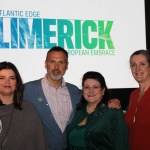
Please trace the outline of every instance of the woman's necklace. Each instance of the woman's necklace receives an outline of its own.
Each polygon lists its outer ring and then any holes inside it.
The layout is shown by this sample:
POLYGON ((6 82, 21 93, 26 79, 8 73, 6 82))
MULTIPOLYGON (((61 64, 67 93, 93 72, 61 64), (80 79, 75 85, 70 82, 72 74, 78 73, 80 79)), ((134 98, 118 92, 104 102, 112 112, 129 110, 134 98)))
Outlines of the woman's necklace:
MULTIPOLYGON (((14 106, 13 106, 10 116, 10 117, 7 130, 6 133, 6 135, 1 145, 0 146, 0 150, 2 150, 7 140, 10 127, 12 119, 12 117, 14 110, 14 106)), ((2 125, 1 126, 2 128, 2 125)))

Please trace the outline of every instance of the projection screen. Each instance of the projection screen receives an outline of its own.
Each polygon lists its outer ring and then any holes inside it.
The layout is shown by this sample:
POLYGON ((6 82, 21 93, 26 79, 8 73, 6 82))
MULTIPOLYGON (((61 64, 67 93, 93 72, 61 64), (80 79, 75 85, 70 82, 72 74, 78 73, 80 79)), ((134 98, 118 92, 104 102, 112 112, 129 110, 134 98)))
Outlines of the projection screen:
POLYGON ((81 88, 81 83, 82 75, 87 71, 98 71, 104 75, 108 88, 132 88, 137 87, 137 83, 134 80, 131 74, 129 64, 129 57, 135 50, 146 49, 145 16, 144 0, 114 0, 116 1, 108 0, 73 0, 38 0, 26 1, 12 0, 14 1, 6 0, 1 0, 0 13, 0 61, 10 61, 16 65, 23 79, 24 83, 29 81, 38 79, 44 77, 46 73, 44 63, 47 51, 52 47, 56 45, 64 47, 69 52, 69 67, 64 77, 66 81, 74 84, 81 88))

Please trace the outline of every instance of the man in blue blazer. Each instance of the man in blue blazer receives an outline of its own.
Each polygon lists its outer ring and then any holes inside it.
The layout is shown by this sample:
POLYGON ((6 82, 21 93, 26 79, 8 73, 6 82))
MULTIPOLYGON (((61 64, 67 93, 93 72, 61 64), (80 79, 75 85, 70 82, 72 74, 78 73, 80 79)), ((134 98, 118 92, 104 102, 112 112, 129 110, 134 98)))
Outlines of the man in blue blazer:
POLYGON ((81 91, 75 85, 68 83, 65 82, 63 76, 68 68, 68 55, 67 51, 62 48, 63 47, 55 46, 50 49, 47 53, 46 59, 45 62, 45 67, 47 71, 47 74, 42 78, 38 80, 32 81, 25 84, 24 93, 24 99, 29 101, 33 103, 41 119, 46 133, 48 138, 49 148, 51 150, 62 150, 66 148, 66 135, 65 128, 70 121, 72 120, 76 106, 80 101, 81 97, 81 91))
MULTIPOLYGON (((61 47, 57 46, 53 46, 47 53, 46 59, 45 62, 45 67, 47 71, 46 76, 38 80, 32 81, 29 82, 25 84, 24 91, 24 99, 33 103, 42 121, 46 135, 47 135, 49 146, 49 150, 62 150, 66 148, 66 127, 73 117, 76 109, 76 105, 80 102, 82 94, 81 90, 76 86, 72 84, 68 83, 65 82, 63 77, 65 73, 68 68, 68 54, 66 50, 61 47)), ((121 108, 119 100, 111 100, 109 104, 109 107, 113 107, 121 108)))

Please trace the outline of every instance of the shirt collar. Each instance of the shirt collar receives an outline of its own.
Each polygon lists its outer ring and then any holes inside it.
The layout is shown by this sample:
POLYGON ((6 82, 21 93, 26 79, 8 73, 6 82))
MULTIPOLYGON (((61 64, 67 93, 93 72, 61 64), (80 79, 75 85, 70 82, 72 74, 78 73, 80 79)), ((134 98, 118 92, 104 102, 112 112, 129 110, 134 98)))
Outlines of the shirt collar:
MULTIPOLYGON (((59 86, 62 88, 66 86, 66 83, 63 77, 62 79, 62 84, 59 86)), ((44 78, 49 85, 51 86, 51 85, 47 78, 47 73, 44 77, 44 78)))

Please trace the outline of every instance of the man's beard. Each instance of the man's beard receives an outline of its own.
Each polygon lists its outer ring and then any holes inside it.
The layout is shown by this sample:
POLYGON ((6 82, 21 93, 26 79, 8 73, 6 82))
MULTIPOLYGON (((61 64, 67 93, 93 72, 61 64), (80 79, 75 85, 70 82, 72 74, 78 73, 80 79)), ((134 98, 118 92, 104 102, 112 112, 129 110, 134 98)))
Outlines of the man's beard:
POLYGON ((59 75, 54 75, 53 72, 54 71, 50 72, 50 75, 53 80, 57 81, 63 78, 63 77, 65 73, 66 72, 62 73, 58 74, 59 75))

